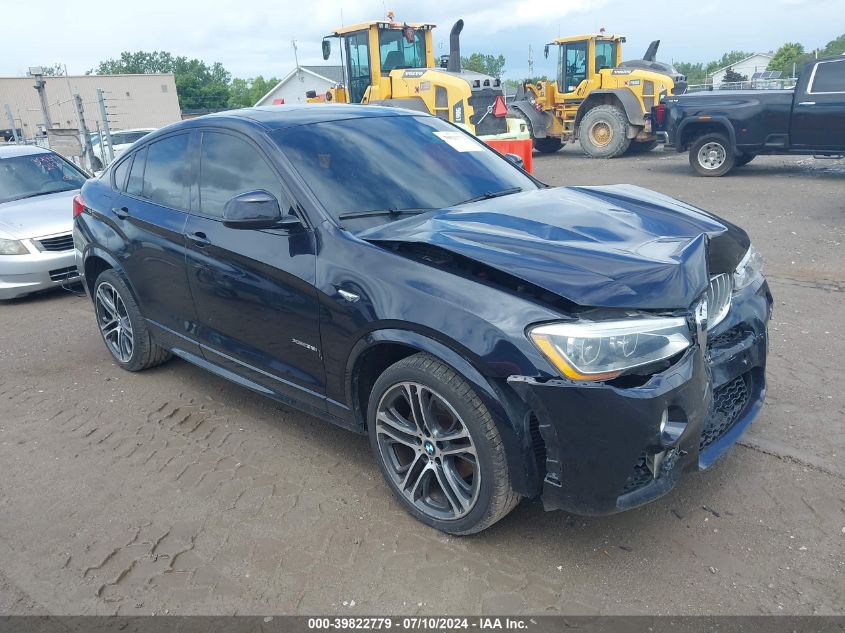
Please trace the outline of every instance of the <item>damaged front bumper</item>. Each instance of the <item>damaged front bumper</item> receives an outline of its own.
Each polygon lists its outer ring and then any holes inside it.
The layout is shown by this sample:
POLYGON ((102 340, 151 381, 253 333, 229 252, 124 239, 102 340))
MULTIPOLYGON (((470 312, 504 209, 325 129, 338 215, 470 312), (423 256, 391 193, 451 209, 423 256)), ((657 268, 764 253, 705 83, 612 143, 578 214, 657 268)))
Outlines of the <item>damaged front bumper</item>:
POLYGON ((546 463, 541 495, 546 509, 560 509, 583 515, 609 514, 636 507, 659 497, 671 490, 683 473, 706 469, 738 439, 760 410, 766 391, 765 368, 768 343, 766 326, 771 315, 772 300, 766 281, 762 279, 734 295, 731 312, 708 336, 706 350, 698 346, 689 349, 671 368, 653 376, 642 386, 626 388, 600 383, 581 384, 562 379, 545 381, 523 376, 513 376, 507 381, 531 409, 538 422, 546 463))

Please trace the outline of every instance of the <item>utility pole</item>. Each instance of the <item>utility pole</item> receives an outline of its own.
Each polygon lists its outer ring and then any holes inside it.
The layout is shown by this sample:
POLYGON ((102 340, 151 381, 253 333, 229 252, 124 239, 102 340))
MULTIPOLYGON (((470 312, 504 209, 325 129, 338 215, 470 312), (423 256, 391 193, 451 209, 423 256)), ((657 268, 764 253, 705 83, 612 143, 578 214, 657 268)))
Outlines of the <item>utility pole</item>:
POLYGON ((20 141, 17 133, 16 126, 12 112, 10 106, 7 104, 5 104, 5 110, 15 143, 18 144, 20 141))
POLYGON ((35 80, 35 84, 34 86, 39 95, 40 102, 45 125, 46 129, 52 129, 53 125, 50 117, 49 108, 46 95, 45 87, 46 83, 43 72, 43 68, 39 66, 29 68, 29 73, 35 80))
POLYGON ((534 78, 534 62, 532 45, 529 43, 528 56, 528 64, 529 78, 534 78))
POLYGON ((296 40, 292 38, 291 42, 295 59, 295 65, 297 73, 298 78, 300 81, 304 81, 303 75, 300 69, 300 66, 298 60, 298 52, 296 40))
MULTIPOLYGON (((104 99, 104 94, 101 89, 97 89, 97 95, 103 128, 108 149, 109 162, 114 161, 114 153, 108 117, 104 99)), ((103 147, 103 139, 100 135, 100 146, 103 147)), ((106 155, 101 149, 102 158, 105 159, 106 155)))
POLYGON ((74 95, 74 101, 79 122, 79 130, 82 137, 83 151, 88 164, 88 168, 93 172, 94 158, 90 135, 84 116, 83 102, 81 97, 78 93, 74 95))

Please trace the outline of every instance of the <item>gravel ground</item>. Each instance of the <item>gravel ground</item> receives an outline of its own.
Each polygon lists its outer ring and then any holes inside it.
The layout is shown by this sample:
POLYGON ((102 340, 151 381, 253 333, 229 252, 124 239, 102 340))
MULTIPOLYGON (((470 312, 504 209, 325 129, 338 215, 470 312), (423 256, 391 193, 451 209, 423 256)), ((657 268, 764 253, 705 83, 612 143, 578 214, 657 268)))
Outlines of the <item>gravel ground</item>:
POLYGON ((137 375, 118 370, 100 341, 88 300, 60 291, 0 305, 0 613, 105 614, 341 613, 722 614, 840 614, 845 612, 845 407, 842 396, 845 350, 845 163, 790 157, 761 158, 721 180, 692 177, 684 156, 656 151, 641 157, 593 162, 569 148, 552 156, 535 156, 535 174, 551 184, 630 183, 652 188, 713 211, 747 228, 763 256, 777 306, 771 330, 768 401, 756 423, 733 450, 708 472, 687 477, 671 494, 646 507, 611 517, 587 518, 544 512, 538 503, 524 502, 509 517, 479 536, 450 538, 417 523, 400 509, 381 479, 364 439, 272 402, 178 360, 137 375))

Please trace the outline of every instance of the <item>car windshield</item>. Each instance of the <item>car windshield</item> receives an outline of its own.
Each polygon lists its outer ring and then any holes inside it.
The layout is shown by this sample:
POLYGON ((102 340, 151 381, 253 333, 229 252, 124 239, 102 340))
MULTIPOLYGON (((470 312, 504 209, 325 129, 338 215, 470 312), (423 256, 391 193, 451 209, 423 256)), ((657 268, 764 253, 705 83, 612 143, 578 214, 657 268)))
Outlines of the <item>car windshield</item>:
POLYGON ((276 142, 328 212, 340 220, 382 211, 396 217, 407 216, 402 211, 417 212, 453 206, 473 199, 539 188, 535 181, 473 137, 436 117, 404 115, 349 119, 316 123, 279 130, 273 134, 276 142))
POLYGON ((86 175, 57 154, 51 152, 26 155, 0 159, 0 202, 4 202, 57 192, 78 189, 85 183, 86 175))

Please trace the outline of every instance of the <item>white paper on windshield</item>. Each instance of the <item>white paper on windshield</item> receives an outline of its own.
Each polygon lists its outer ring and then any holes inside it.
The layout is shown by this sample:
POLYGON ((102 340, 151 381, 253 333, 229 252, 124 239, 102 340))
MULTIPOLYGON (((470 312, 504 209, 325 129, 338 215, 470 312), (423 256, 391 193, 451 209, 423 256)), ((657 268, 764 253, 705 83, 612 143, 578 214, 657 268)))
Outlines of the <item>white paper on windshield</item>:
POLYGON ((479 143, 461 132, 457 131, 441 131, 433 133, 443 141, 459 152, 479 152, 484 150, 483 146, 479 143))

